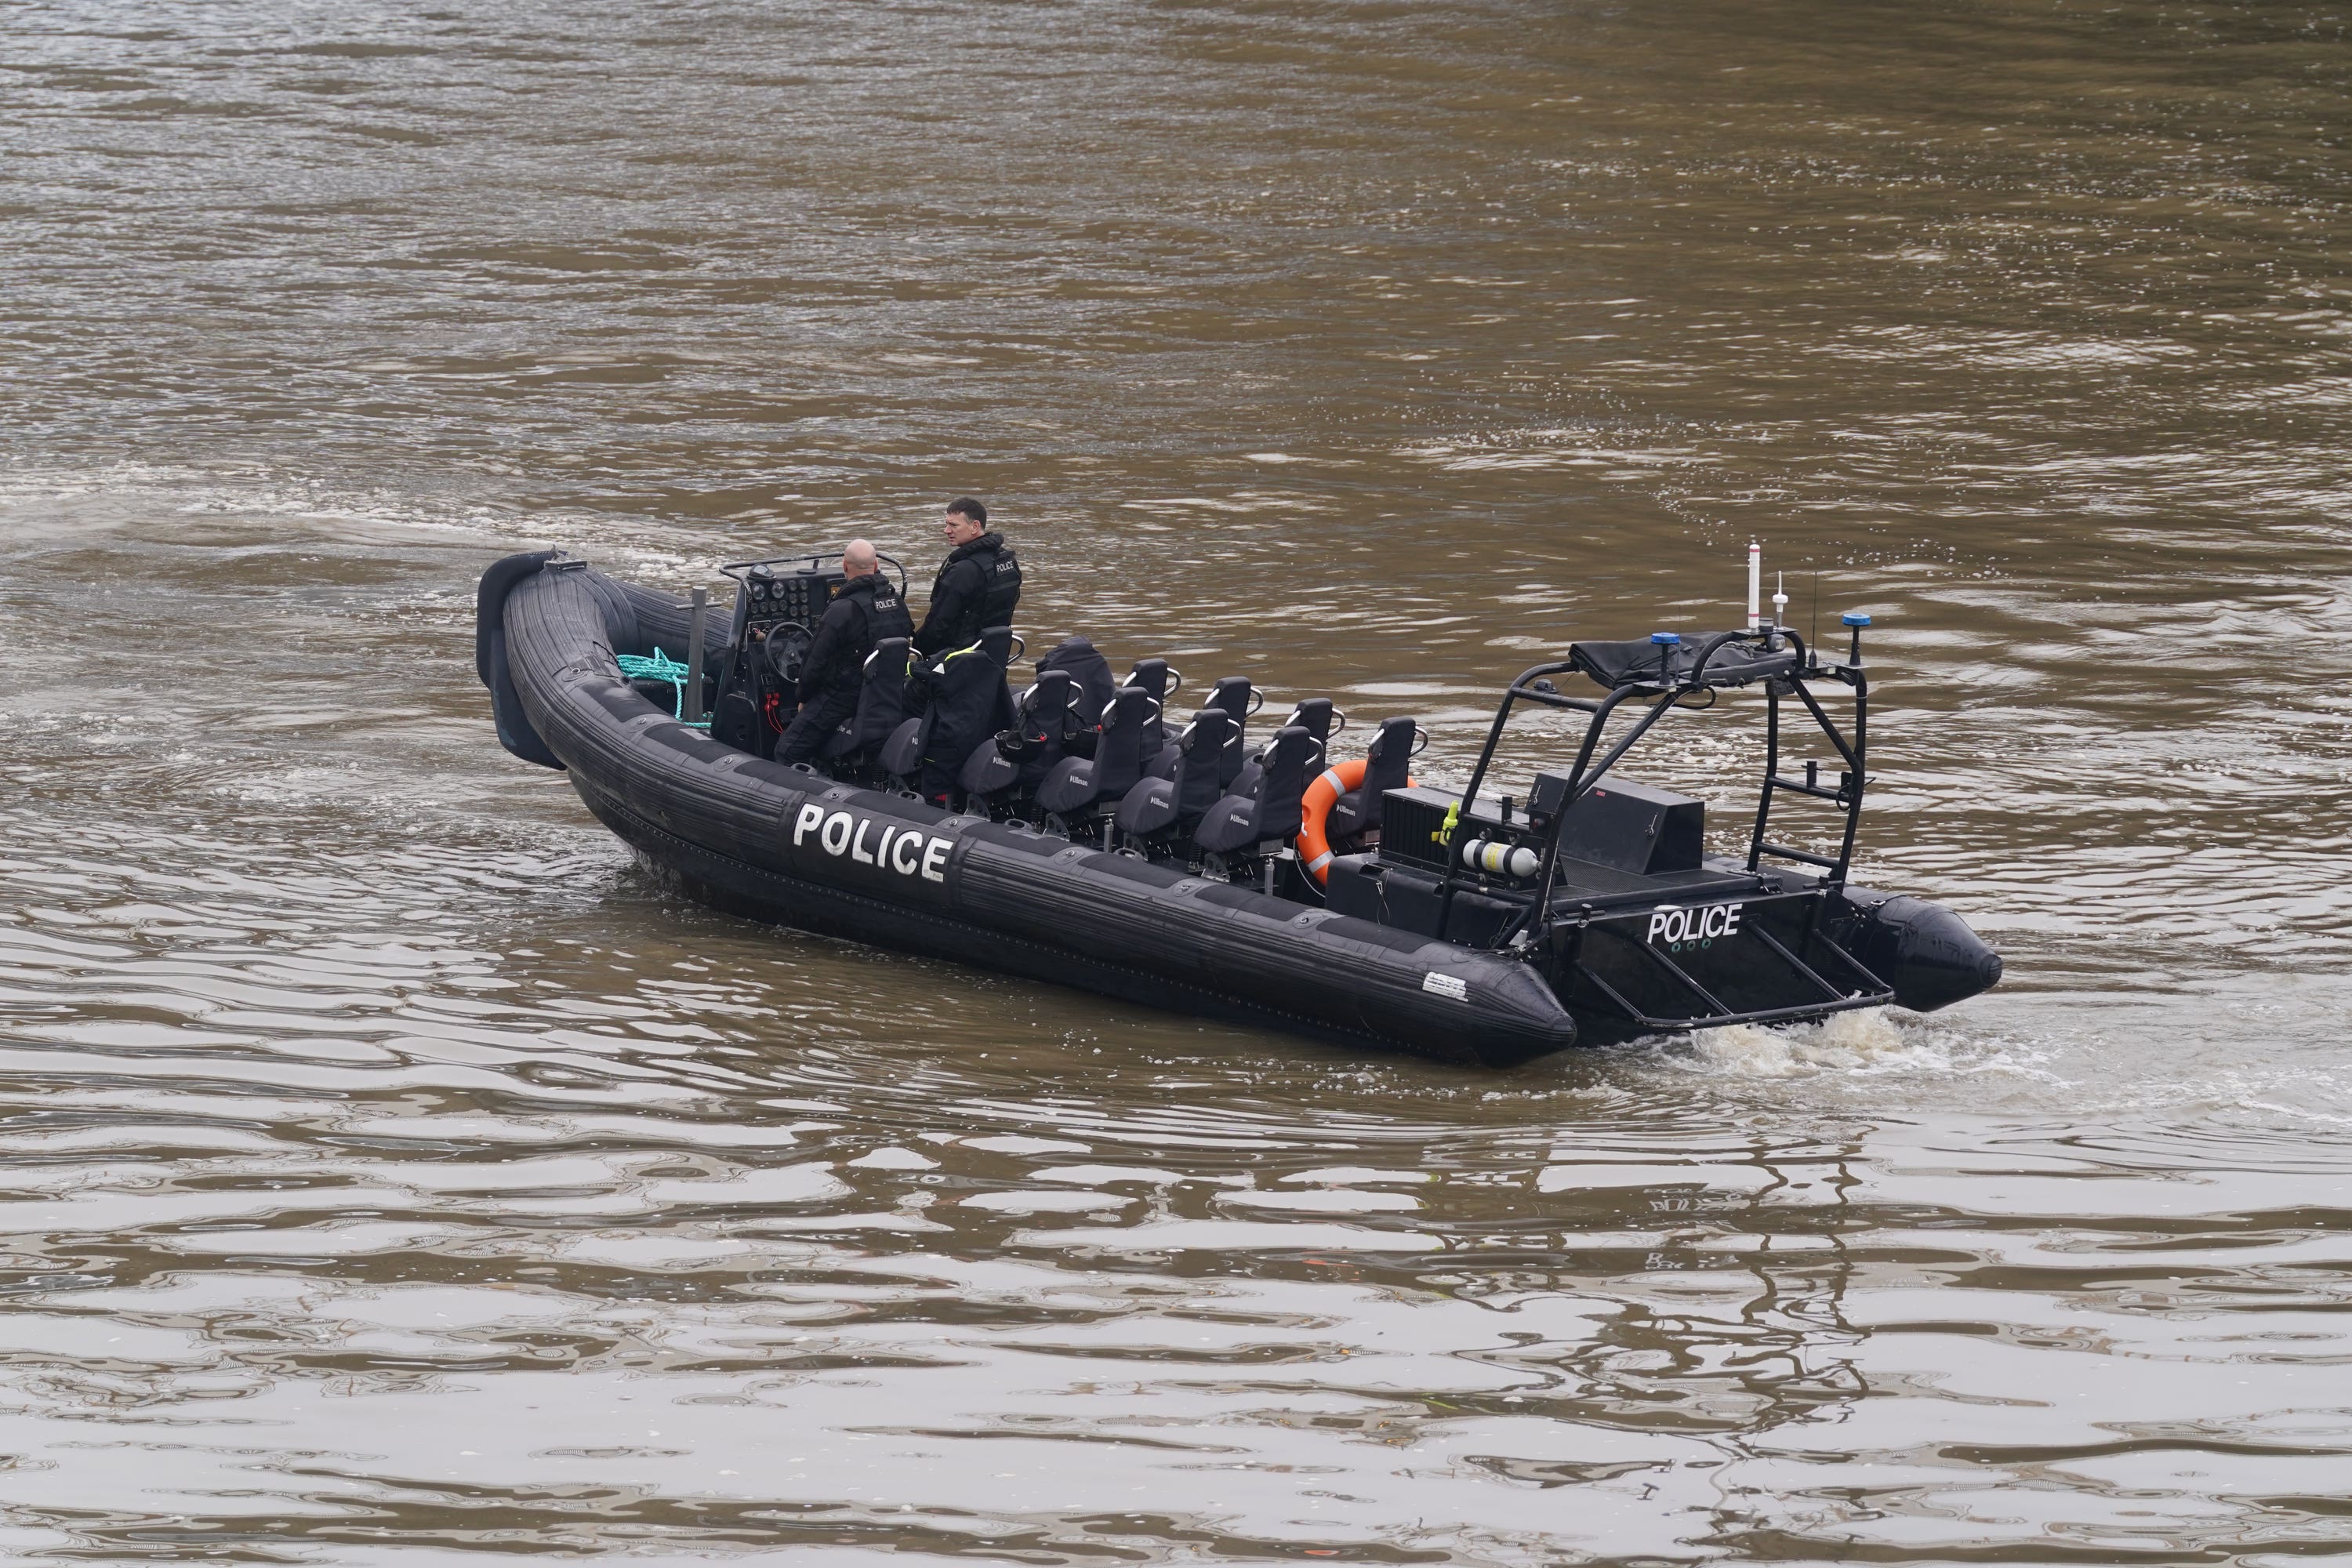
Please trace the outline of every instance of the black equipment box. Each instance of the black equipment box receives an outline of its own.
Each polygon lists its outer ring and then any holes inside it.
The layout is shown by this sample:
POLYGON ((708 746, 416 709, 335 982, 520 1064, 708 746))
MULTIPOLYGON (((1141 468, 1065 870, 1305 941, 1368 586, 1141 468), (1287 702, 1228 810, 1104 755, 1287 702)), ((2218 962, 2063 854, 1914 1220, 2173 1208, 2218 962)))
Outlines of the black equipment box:
POLYGON ((1534 774, 1526 805, 1528 816, 1538 828, 1547 828, 1550 819, 1558 815, 1565 799, 1570 780, 1565 775, 1549 772, 1538 772, 1534 774))
MULTIPOLYGON (((1449 836, 1445 832, 1446 817, 1458 806, 1458 796, 1417 785, 1383 793, 1380 851, 1381 859, 1412 864, 1443 873, 1451 868, 1449 836)), ((1464 832, 1458 822, 1452 837, 1458 839, 1464 832)))
MULTIPOLYGON (((1559 829, 1562 857, 1644 876, 1700 869, 1704 849, 1704 802, 1610 774, 1572 805, 1559 829)), ((1476 838, 1511 841, 1540 849, 1544 811, 1534 821, 1518 812, 1506 826, 1497 805, 1485 801, 1465 808, 1454 795, 1428 788, 1390 790, 1383 796, 1381 858, 1443 872, 1454 869, 1454 847, 1476 838), (1445 831, 1448 814, 1456 814, 1451 835, 1445 831)), ((1543 804, 1540 774, 1537 805, 1543 804)))
POLYGON ((1639 875, 1699 870, 1704 850, 1704 802, 1609 774, 1600 784, 1575 802, 1560 828, 1560 851, 1564 857, 1639 875))

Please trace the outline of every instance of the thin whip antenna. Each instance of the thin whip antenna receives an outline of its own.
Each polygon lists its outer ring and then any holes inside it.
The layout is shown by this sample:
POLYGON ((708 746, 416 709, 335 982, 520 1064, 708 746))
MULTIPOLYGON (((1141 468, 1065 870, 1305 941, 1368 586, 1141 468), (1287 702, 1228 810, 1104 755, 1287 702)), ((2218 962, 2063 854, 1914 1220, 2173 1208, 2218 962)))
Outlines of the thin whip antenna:
POLYGON ((1811 593, 1812 603, 1811 611, 1811 646, 1817 647, 1819 644, 1819 574, 1817 570, 1812 574, 1811 593))

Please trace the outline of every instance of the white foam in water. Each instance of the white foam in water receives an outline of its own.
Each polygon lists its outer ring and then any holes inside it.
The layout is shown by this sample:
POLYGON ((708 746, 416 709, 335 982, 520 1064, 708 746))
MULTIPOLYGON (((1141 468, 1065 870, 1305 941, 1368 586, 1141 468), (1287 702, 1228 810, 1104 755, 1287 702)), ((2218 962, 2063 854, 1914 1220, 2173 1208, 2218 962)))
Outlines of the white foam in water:
POLYGON ((2032 1113, 2081 1103, 2080 1096, 2095 1083, 2094 1064, 2072 1058, 2046 1039, 2006 1030, 1979 1016, 1924 1016, 1891 1006, 1841 1013, 1816 1023, 1771 1027, 1746 1025, 1634 1041, 1622 1048, 1640 1069, 1707 1079, 1727 1086, 1805 1079, 1826 1090, 1869 1081, 1871 1094, 1897 1093, 1912 1110, 1932 1107, 2032 1113))
POLYGON ((1696 1031, 1688 1037, 1687 1048, 1665 1053, 1705 1069, 1739 1077, 1784 1078, 1823 1072, 1850 1072, 1895 1068, 1948 1068, 1950 1059, 1924 1037, 1901 1026, 1885 1007, 1838 1013, 1818 1023, 1778 1027, 1747 1025, 1696 1031))
MULTIPOLYGON (((394 489, 336 484, 267 464, 196 466, 121 461, 91 468, 11 462, 0 466, 0 504, 15 543, 35 537, 129 531, 143 538, 159 513, 247 524, 292 523, 310 534, 361 547, 400 541, 404 535, 475 549, 562 548, 623 572, 667 569, 683 580, 700 563, 696 552, 682 551, 668 526, 637 518, 551 510, 520 513, 509 506, 453 496, 429 496, 394 489)), ((712 558, 729 558, 734 545, 718 547, 712 558)))

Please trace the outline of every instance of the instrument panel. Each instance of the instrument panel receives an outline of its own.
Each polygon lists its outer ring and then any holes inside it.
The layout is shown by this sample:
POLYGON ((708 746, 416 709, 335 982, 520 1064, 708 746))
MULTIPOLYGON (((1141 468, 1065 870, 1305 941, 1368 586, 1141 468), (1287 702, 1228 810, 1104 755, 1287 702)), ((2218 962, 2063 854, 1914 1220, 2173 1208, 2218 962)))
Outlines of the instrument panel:
POLYGON ((847 580, 838 570, 807 569, 782 572, 758 565, 744 574, 742 591, 745 625, 767 626, 793 622, 812 628, 826 609, 834 590, 847 580))

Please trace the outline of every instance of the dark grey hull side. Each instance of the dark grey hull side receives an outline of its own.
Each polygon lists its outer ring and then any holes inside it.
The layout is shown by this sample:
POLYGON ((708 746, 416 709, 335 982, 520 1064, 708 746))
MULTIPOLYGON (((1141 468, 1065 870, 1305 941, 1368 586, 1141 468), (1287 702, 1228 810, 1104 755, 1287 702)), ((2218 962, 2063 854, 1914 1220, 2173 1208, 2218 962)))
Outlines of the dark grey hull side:
MULTIPOLYGON (((1456 1063, 1504 1068, 1573 1046, 1578 1026, 1539 974, 1526 963, 1233 887, 763 762, 719 743, 641 699, 621 679, 613 654, 682 646, 686 628, 677 606, 572 563, 516 560, 494 611, 499 641, 484 671, 509 750, 535 747, 565 769, 592 813, 712 907, 764 921, 1216 1019, 1274 1027, 1360 1049, 1401 1050, 1456 1063)), ((486 579, 485 626, 494 618, 486 579)))

